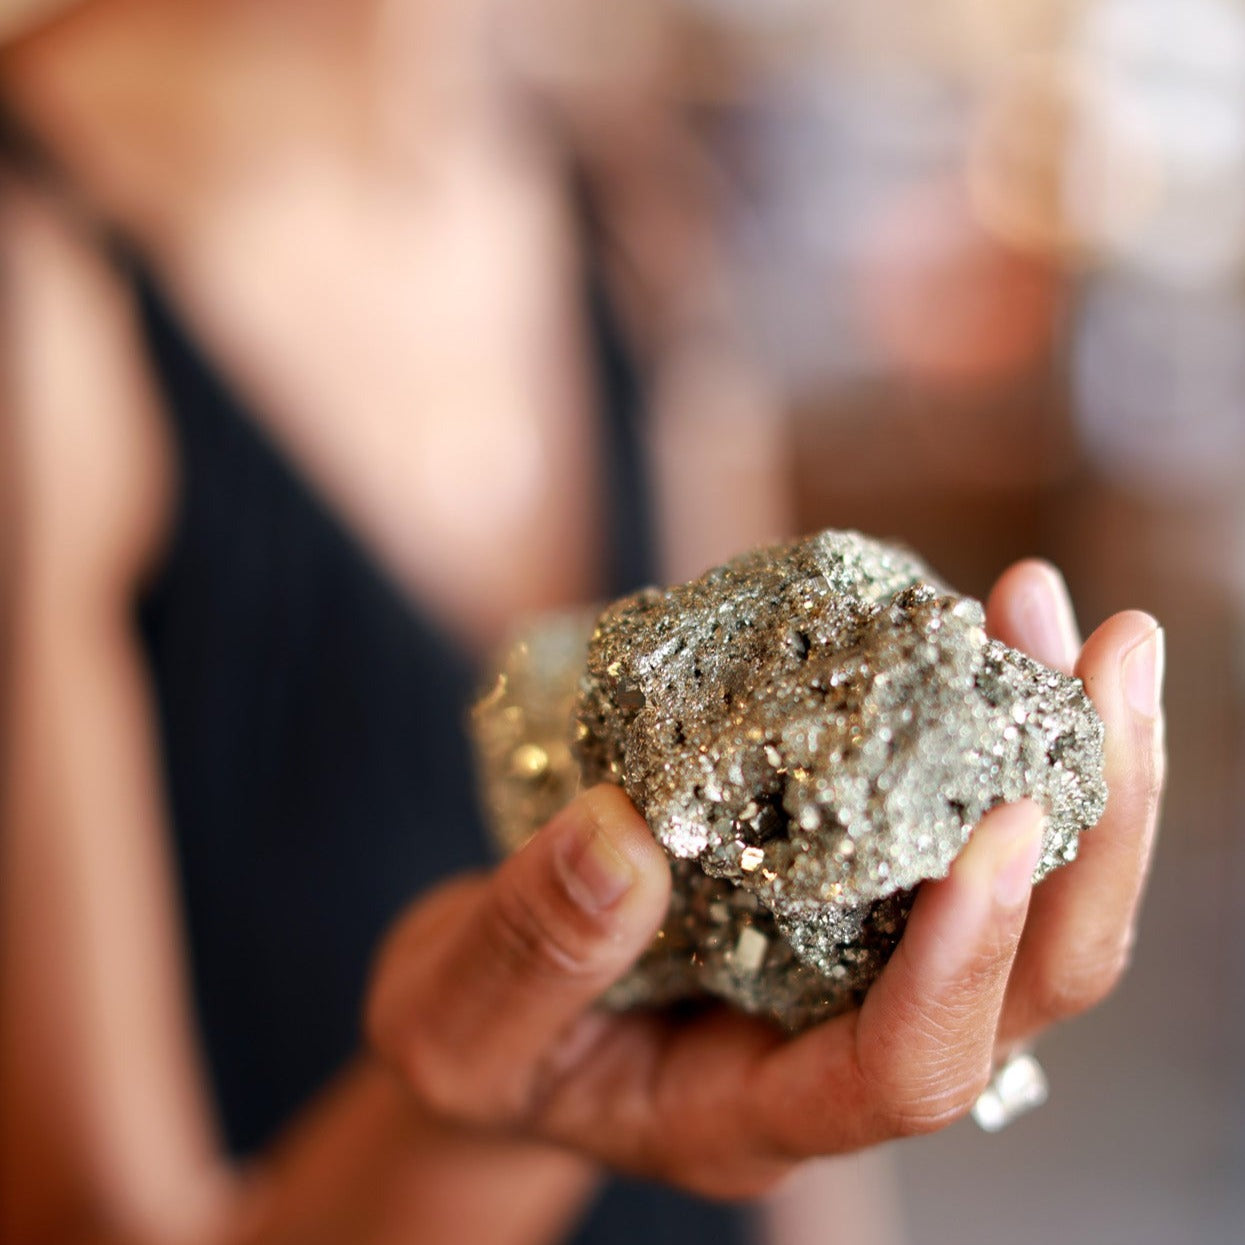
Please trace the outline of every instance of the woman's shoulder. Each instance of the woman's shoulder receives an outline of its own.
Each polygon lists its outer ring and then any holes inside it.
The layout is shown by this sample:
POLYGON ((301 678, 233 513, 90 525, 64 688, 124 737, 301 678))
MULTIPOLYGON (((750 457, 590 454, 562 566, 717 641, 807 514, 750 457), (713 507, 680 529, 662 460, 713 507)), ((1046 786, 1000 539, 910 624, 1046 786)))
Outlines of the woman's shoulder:
POLYGON ((5 176, 0 206, 0 267, 4 308, 0 342, 5 403, 14 427, 15 494, 19 508, 19 547, 26 552, 22 564, 51 583, 130 593, 157 560, 170 528, 175 484, 174 456, 146 360, 132 293, 86 225, 49 194, 5 176))

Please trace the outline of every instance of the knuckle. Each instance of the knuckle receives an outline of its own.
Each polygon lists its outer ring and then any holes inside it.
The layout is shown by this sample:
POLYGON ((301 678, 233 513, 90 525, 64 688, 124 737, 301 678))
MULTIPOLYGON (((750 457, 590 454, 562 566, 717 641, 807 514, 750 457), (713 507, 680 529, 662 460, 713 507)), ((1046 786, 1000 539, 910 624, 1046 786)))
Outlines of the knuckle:
POLYGON ((1010 972, 1020 940, 1022 929, 1020 914, 1011 912, 996 920, 984 937, 976 955, 961 971, 957 981, 944 1000, 944 1008, 958 1027, 980 1010, 983 1000, 989 1000, 1000 992, 1010 972))
POLYGON ((483 882, 476 876, 466 876, 440 886, 418 905, 404 913, 387 932, 373 961, 363 1006, 362 1030, 365 1042, 382 1060, 398 1065, 408 1029, 419 1010, 419 1000, 436 991, 433 982, 436 956, 429 954, 430 943, 435 948, 434 930, 444 933, 458 928, 469 912, 483 882))
POLYGON ((1133 772, 1133 779, 1137 793, 1143 806, 1147 809, 1159 804, 1165 787, 1167 764, 1165 748, 1160 741, 1151 741, 1150 746, 1139 749, 1140 754, 1133 772))
POLYGON ((989 1069, 952 1084, 933 1086, 924 1091, 909 1091, 886 1102, 883 1116, 888 1132, 895 1137, 908 1137, 924 1135, 938 1131, 964 1118, 989 1082, 989 1069))
POLYGON ((879 1064, 862 1066, 866 1093, 873 1102, 883 1130, 887 1136, 902 1137, 922 1135, 937 1131, 964 1117, 990 1081, 991 1069, 988 1049, 970 1052, 943 1047, 944 1055, 934 1058, 913 1058, 911 1053, 897 1051, 879 1064))
POLYGON ((1039 1024, 1045 1026, 1071 1018, 1091 1009, 1099 1004, 1105 996, 1105 990, 1093 988, 1085 980, 1060 978, 1047 984, 1039 995, 1036 1003, 1035 1010, 1039 1024))
POLYGON ((453 1099, 458 1119, 480 1124, 521 1133, 529 1133, 540 1123, 544 1102, 543 1097, 536 1092, 531 1078, 517 1071, 491 1081, 486 1085, 473 1077, 468 1085, 461 1086, 453 1099))
POLYGON ((435 1118, 478 1126, 521 1126, 527 1122, 531 1109, 530 1096, 520 1078, 481 1077, 477 1069, 465 1064, 459 1055, 420 1030, 414 1030, 393 1065, 407 1090, 423 1109, 435 1118))
POLYGON ((462 1054, 448 1043, 434 1022, 435 986, 419 962, 425 957, 411 956, 412 935, 422 936, 422 923, 418 915, 396 926, 380 950, 363 1006, 362 1035, 366 1047, 394 1074, 413 1099, 430 1114, 444 1119, 466 1119, 480 1114, 471 1104, 485 1091, 464 1066, 462 1054))
POLYGON ((1153 755, 1144 775, 1143 788, 1147 809, 1154 809, 1161 803, 1166 785, 1167 762, 1165 749, 1161 746, 1155 748, 1153 755))
POLYGON ((594 940, 558 912, 554 904, 545 903, 520 887, 504 889, 497 897, 484 924, 483 933, 488 945, 486 951, 509 975, 547 979, 588 979, 599 971, 594 940))
POLYGON ((365 1038, 369 1046, 400 1080, 404 1087, 420 1105, 435 1115, 448 1118, 461 1114, 459 1078, 453 1059, 448 1059, 422 1023, 414 1008, 398 1009, 385 990, 373 991, 365 1012, 365 1038))
POLYGON ((1138 743, 1132 755, 1123 765, 1119 793, 1122 813, 1129 820, 1143 821, 1154 816, 1162 801, 1167 778, 1167 757, 1165 745, 1161 737, 1148 739, 1138 743))
POLYGON ((365 1044, 386 1063, 393 1064, 396 1044, 393 1010, 388 991, 380 987, 374 987, 369 993, 364 1005, 363 1031, 365 1044))
POLYGON ((1126 973, 1131 961, 1133 940, 1130 934, 1092 953, 1086 953, 1071 963, 1066 961, 1048 975, 1039 989, 1036 1010, 1043 1021, 1054 1022, 1079 1015, 1100 1005, 1112 993, 1126 973))
POLYGON ((382 949, 364 1003, 363 1026, 364 1039, 369 1048, 386 1063, 395 1066, 400 1066, 409 1009, 409 993, 404 987, 402 975, 394 970, 394 953, 392 942, 382 949))
POLYGON ((461 1097, 459 1079, 451 1062, 445 1059, 434 1043, 427 1041, 422 1034, 415 1034, 402 1051, 397 1066, 405 1084, 420 1104, 435 1115, 446 1119, 462 1115, 464 1104, 461 1097))

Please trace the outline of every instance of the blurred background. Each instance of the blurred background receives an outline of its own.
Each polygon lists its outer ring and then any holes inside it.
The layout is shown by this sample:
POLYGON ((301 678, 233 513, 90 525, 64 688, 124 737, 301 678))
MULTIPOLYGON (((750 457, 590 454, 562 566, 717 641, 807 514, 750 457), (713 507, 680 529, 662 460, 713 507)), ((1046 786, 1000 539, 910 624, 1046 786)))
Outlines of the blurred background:
MULTIPOLYGON (((550 115, 586 157, 598 201, 621 235, 635 335, 705 342, 683 402, 701 413, 671 426, 676 469, 694 478, 699 444, 742 392, 789 433, 793 528, 849 527, 910 542, 957 587, 980 596, 1013 558, 1043 554, 1065 570, 1086 632, 1118 608, 1146 608, 1167 627, 1170 784, 1162 839, 1131 976, 1105 1007, 1042 1043, 1052 1101, 995 1138, 965 1126, 894 1149, 904 1236, 915 1245, 1238 1245, 1245 1236, 1245 960, 1245 465, 1245 0, 536 0, 481 7, 502 59, 556 102, 550 115)), ((841 1239, 828 1209, 824 1241, 841 1239)), ((384 5, 391 19, 420 6, 384 5)), ((399 20, 387 30, 401 54, 399 20)), ((745 471, 737 504, 749 506, 745 471)))
POLYGON ((1053 1085, 1050 1104, 994 1139, 963 1125, 929 1141, 894 1148, 908 1236, 923 1245, 1237 1242, 1245 1231, 1245 951, 1242 812, 1245 736, 1245 5, 1236 0, 841 0, 681 0, 688 54, 679 85, 724 178, 724 214, 749 332, 795 423, 799 527, 848 526, 908 540, 960 587, 981 595, 1009 559, 1037 552, 1065 569, 1086 632, 1114 610, 1134 606, 1152 611, 1168 629, 1171 776, 1162 837, 1132 974, 1102 1011, 1050 1037, 1040 1051, 1053 1085))

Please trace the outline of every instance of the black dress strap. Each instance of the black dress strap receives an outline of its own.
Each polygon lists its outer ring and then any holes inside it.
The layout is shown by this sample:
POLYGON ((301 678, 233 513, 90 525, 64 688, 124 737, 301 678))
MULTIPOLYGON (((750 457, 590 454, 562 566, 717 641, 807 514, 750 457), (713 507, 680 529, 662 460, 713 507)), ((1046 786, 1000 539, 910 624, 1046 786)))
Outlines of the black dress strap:
MULTIPOLYGON (((194 340, 133 247, 96 229, 136 291, 145 341, 161 388, 179 461, 179 499, 167 557, 135 608, 158 711, 165 781, 191 961, 193 993, 205 1054, 229 1149, 242 1156, 266 1145, 357 1048, 357 1021, 372 954, 386 927, 411 898, 443 878, 492 859, 477 807, 463 716, 476 690, 477 672, 463 650, 407 600, 285 459, 194 340)), ((618 332, 594 264, 585 291, 602 388, 612 593, 628 590, 653 577, 653 543, 640 430, 641 386, 618 332)), ((744 1214, 642 1182, 612 1182, 575 1238, 578 1245, 741 1245, 751 1237, 744 1214)), ((11 125, 6 145, 24 168, 74 204, 57 169, 11 125)))
MULTIPOLYGON (((140 271, 134 273, 149 349, 161 378, 182 461, 182 497, 172 549, 140 612, 161 711, 168 781, 194 960, 194 985, 208 1056, 230 1143, 239 1153, 258 1149, 323 1083, 357 1045, 356 1022, 370 958, 385 927, 420 889, 491 858, 476 807, 464 720, 477 674, 456 646, 411 607, 263 435, 190 340, 155 284, 140 271)), ((576 1240, 582 1245, 741 1244, 750 1237, 741 1213, 642 1182, 611 1183, 576 1240)), ((633 585, 646 579, 644 540, 627 517, 646 511, 636 481, 643 461, 636 422, 617 396, 639 391, 618 383, 610 429, 612 495, 625 503, 613 517, 616 562, 633 585)), ((604 373, 619 378, 626 358, 615 343, 604 373)), ((606 349, 599 308, 593 322, 606 349)))

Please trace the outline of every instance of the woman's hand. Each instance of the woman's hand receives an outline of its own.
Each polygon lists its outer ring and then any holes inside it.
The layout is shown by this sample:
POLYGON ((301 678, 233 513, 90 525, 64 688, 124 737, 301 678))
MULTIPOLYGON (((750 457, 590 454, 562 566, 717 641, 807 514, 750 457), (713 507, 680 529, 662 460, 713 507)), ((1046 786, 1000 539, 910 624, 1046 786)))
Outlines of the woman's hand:
POLYGON ((1108 810, 1083 839, 1082 858, 1031 893, 1029 882, 1040 848, 1041 810, 1029 802, 995 810, 984 819, 945 880, 922 885, 898 949, 859 1009, 789 1039, 764 1022, 724 1009, 682 1023, 660 1014, 605 1015, 591 1003, 635 961, 662 922, 670 887, 666 858, 622 792, 605 786, 585 793, 489 877, 453 883, 414 908, 395 931, 378 967, 369 1009, 370 1040, 427 1108, 453 1121, 564 1145, 609 1164, 716 1196, 748 1196, 768 1189, 800 1160, 938 1128, 966 1114, 1005 1051, 1103 998, 1124 969, 1153 836, 1162 780, 1162 636, 1151 618, 1133 611, 1112 617, 1080 648, 1062 579, 1043 563, 1013 566, 992 593, 988 610, 991 631, 1053 666, 1078 672, 1107 724, 1108 810))
POLYGON ((1075 1015, 1099 1003, 1121 978, 1130 957, 1137 913, 1151 859, 1165 777, 1166 762, 1161 698, 1164 669, 1164 634, 1151 616, 1134 610, 1109 617, 1082 645, 1062 575, 1051 565, 1033 560, 1017 563, 998 580, 986 607, 989 633, 1052 667, 1080 677, 1106 725, 1106 777, 1110 799, 1101 822, 1082 836, 1078 860, 1070 867, 1055 871, 1034 893, 1001 1020, 1000 1041, 1006 1047, 1022 1045, 1052 1023, 1075 1015))

